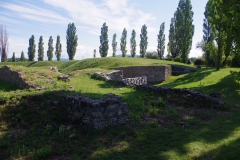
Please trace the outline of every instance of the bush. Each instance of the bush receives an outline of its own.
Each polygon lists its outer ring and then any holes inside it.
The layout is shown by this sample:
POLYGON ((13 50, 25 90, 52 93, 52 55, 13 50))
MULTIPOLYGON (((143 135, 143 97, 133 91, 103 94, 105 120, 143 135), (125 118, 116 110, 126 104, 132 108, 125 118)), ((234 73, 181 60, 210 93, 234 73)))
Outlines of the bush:
POLYGON ((233 59, 231 56, 227 56, 229 57, 226 59, 226 61, 225 65, 230 66, 232 62, 232 58, 233 59))
POLYGON ((213 67, 215 67, 215 63, 214 59, 211 58, 208 63, 208 66, 213 67))
POLYGON ((168 61, 172 61, 172 58, 170 54, 169 53, 166 57, 167 62, 168 61))
POLYGON ((146 58, 154 59, 158 59, 158 55, 156 51, 152 51, 154 52, 147 52, 145 56, 146 56, 146 58))
POLYGON ((240 56, 234 56, 232 60, 231 65, 233 67, 240 67, 240 56))
POLYGON ((195 58, 194 65, 206 65, 206 62, 204 58, 197 58, 196 60, 195 58))
POLYGON ((175 57, 173 61, 176 62, 181 62, 181 57, 177 56, 178 57, 175 57))

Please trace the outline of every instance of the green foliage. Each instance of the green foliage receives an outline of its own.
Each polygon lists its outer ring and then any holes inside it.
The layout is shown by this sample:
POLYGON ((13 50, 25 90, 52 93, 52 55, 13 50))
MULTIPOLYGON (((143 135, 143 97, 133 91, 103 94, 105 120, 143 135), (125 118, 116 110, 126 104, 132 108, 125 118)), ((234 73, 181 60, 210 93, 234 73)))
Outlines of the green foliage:
POLYGON ((76 35, 76 31, 77 31, 74 23, 69 23, 68 25, 66 38, 67 42, 66 41, 67 47, 67 51, 69 58, 69 60, 73 60, 76 52, 76 49, 78 45, 77 40, 78 42, 78 36, 76 35))
POLYGON ((48 49, 47 53, 48 61, 52 61, 54 48, 53 45, 53 41, 52 36, 50 36, 48 44, 48 49))
POLYGON ((148 44, 148 43, 147 39, 148 41, 147 33, 147 26, 144 24, 141 29, 140 40, 140 57, 144 58, 145 56, 148 44))
POLYGON ((120 48, 122 52, 122 57, 126 57, 127 50, 126 49, 126 45, 127 41, 126 43, 127 33, 127 31, 124 27, 124 30, 123 30, 121 39, 120 48))
POLYGON ((233 67, 240 67, 240 56, 238 55, 236 56, 234 56, 232 60, 231 65, 233 67))
POLYGON ((26 60, 24 54, 23 50, 21 53, 20 61, 23 62, 26 60))
POLYGON ((174 58, 173 61, 176 62, 182 62, 182 60, 180 56, 178 56, 174 58))
POLYGON ((194 60, 194 65, 206 65, 206 61, 205 58, 198 58, 194 60))
POLYGON ((130 50, 131 54, 131 57, 135 57, 136 53, 136 38, 135 40, 136 36, 136 33, 134 29, 132 32, 132 35, 130 39, 130 44, 131 52, 130 50))
POLYGON ((4 104, 8 101, 9 101, 11 97, 10 96, 9 94, 4 94, 4 95, 0 97, 0 102, 4 104))
POLYGON ((13 52, 12 61, 13 62, 17 61, 16 60, 15 56, 15 52, 13 52))
MULTIPOLYGON (((233 76, 235 82, 240 85, 240 70, 239 72, 235 71, 230 71, 231 75, 232 76, 233 76)), ((240 90, 235 90, 239 93, 237 94, 240 95, 240 90)))
POLYGON ((116 37, 116 32, 113 36, 113 37, 112 43, 113 55, 111 56, 116 57, 117 46, 116 37))
POLYGON ((108 37, 108 26, 106 26, 106 23, 104 23, 101 29, 100 42, 99 52, 101 57, 105 57, 107 56, 109 47, 108 42, 109 42, 108 37))
POLYGON ((34 61, 35 55, 35 48, 36 48, 34 36, 33 34, 29 40, 28 55, 28 60, 30 61, 34 61))
POLYGON ((218 48, 213 42, 209 42, 206 44, 206 48, 210 53, 210 60, 208 62, 210 67, 212 63, 211 60, 211 58, 214 62, 214 64, 218 64, 217 63, 219 59, 217 58, 220 58, 216 55, 218 55, 218 48))
POLYGON ((176 20, 175 24, 176 30, 176 35, 177 41, 179 45, 180 56, 183 63, 187 63, 188 57, 189 54, 191 49, 192 43, 192 38, 194 34, 193 15, 192 7, 191 2, 190 0, 180 0, 178 6, 176 13, 175 11, 176 16, 176 20))
POLYGON ((38 61, 43 61, 44 57, 44 45, 43 38, 41 35, 39 40, 38 47, 38 61))
POLYGON ((62 49, 62 45, 60 41, 60 37, 58 34, 57 38, 56 45, 55 49, 56 47, 55 54, 56 58, 57 56, 57 61, 61 61, 60 60, 62 49))
POLYGON ((173 59, 177 57, 177 55, 178 57, 180 52, 179 49, 179 44, 177 36, 176 19, 176 13, 175 11, 174 18, 171 19, 171 22, 169 31, 169 35, 168 50, 168 58, 170 55, 172 59, 173 57, 173 59))
POLYGON ((147 57, 145 58, 154 59, 158 59, 158 53, 155 51, 151 52, 147 52, 145 56, 147 57))
POLYGON ((157 45, 158 57, 161 59, 163 59, 163 57, 165 49, 165 36, 164 32, 165 28, 165 23, 163 22, 160 26, 160 28, 158 38, 158 47, 157 45))

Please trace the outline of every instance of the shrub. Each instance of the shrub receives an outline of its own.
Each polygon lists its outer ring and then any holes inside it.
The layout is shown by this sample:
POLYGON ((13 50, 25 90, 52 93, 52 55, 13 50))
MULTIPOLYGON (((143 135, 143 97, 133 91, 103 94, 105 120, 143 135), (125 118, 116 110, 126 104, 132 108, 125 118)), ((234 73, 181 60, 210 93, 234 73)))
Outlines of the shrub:
POLYGON ((231 65, 233 67, 240 67, 240 56, 234 56, 232 60, 231 65))
POLYGON ((170 54, 169 53, 166 57, 167 62, 168 61, 172 61, 172 58, 170 54))
POLYGON ((226 61, 225 65, 230 66, 232 62, 232 58, 233 59, 231 56, 227 56, 229 57, 226 59, 226 61))
POLYGON ((196 60, 195 58, 194 65, 206 65, 206 62, 204 58, 197 58, 196 60))
POLYGON ((154 52, 147 52, 145 56, 147 57, 145 58, 154 59, 158 59, 158 55, 156 51, 152 51, 154 52))
POLYGON ((181 57, 178 56, 174 58, 173 61, 176 62, 181 62, 181 57))

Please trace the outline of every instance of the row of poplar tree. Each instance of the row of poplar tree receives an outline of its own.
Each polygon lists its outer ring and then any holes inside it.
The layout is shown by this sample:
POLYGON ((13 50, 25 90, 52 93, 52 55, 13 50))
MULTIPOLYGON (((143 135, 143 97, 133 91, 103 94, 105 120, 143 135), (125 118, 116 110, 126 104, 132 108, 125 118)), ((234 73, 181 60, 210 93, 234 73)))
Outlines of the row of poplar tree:
MULTIPOLYGON (((102 58, 107 56, 109 47, 108 42, 108 26, 106 26, 106 23, 104 23, 101 29, 100 43, 99 52, 102 58)), ((140 57, 145 57, 146 52, 148 43, 147 28, 148 27, 144 24, 141 29, 140 40, 140 45, 139 43, 140 49, 140 57)), ((165 35, 163 34, 164 32, 164 23, 162 23, 160 27, 160 29, 158 37, 158 49, 157 47, 158 52, 158 56, 161 60, 163 58, 165 46, 165 35)), ((127 32, 126 28, 124 28, 122 34, 120 41, 121 41, 120 45, 120 49, 122 52, 122 57, 126 57, 127 49, 126 50, 127 36, 127 32)), ((130 41, 130 49, 131 57, 135 57, 136 53, 136 31, 134 30, 132 30, 130 41)), ((116 33, 113 35, 112 44, 112 48, 113 52, 112 56, 115 57, 116 55, 117 47, 116 36, 117 38, 116 33)), ((96 50, 94 50, 94 57, 96 57, 96 50)))
MULTIPOLYGON (((193 14, 191 2, 190 0, 180 0, 178 5, 177 10, 174 14, 174 16, 171 20, 170 29, 169 31, 168 54, 172 59, 179 57, 183 63, 187 63, 192 44, 192 38, 194 34, 194 25, 192 24, 193 20, 193 14)), ((101 29, 100 44, 99 50, 101 57, 106 57, 108 52, 108 37, 107 33, 108 29, 105 22, 101 29)), ((160 28, 157 41, 158 41, 157 50, 159 60, 163 58, 165 47, 165 39, 164 30, 165 26, 163 22, 160 26, 160 28)), ((147 28, 145 24, 141 29, 140 40, 140 57, 144 57, 146 53, 148 43, 147 40, 148 39, 147 34, 147 28)), ((122 57, 125 57, 127 52, 126 47, 126 42, 127 32, 125 28, 124 28, 121 39, 120 48, 122 52, 122 57)), ((132 57, 134 57, 136 53, 136 39, 135 41, 136 33, 133 29, 130 41, 130 48, 131 48, 130 52, 132 57)), ((113 56, 116 56, 116 49, 117 45, 116 38, 116 33, 113 36, 112 44, 113 52, 113 56)), ((96 50, 94 50, 94 58, 96 54, 96 50)))
MULTIPOLYGON (((75 23, 69 23, 68 28, 66 33, 67 33, 66 37, 67 43, 67 51, 69 58, 69 60, 73 60, 74 57, 76 52, 77 42, 78 38, 76 34, 76 28, 74 24, 75 23)), ((28 61, 34 61, 36 49, 35 38, 33 34, 29 40, 28 55, 28 61)), ((44 59, 44 45, 43 38, 41 35, 39 40, 38 47, 38 61, 43 61, 44 59)), ((60 60, 62 49, 62 45, 60 40, 60 36, 58 34, 55 48, 55 55, 57 59, 57 61, 61 61, 60 60)), ((52 61, 53 57, 54 48, 53 45, 53 40, 51 35, 48 42, 48 48, 47 53, 48 61, 52 61)), ((20 59, 20 61, 25 61, 25 59, 24 52, 22 51, 20 59)), ((15 59, 15 53, 13 53, 12 60, 14 63, 15 59)))

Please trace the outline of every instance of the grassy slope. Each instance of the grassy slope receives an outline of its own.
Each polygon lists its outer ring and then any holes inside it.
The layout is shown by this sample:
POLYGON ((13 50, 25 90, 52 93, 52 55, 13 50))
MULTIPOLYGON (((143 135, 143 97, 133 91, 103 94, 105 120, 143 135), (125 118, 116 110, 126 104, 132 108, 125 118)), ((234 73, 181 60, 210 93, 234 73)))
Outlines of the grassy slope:
MULTIPOLYGON (((221 91, 223 99, 228 103, 231 110, 224 115, 217 116, 212 120, 199 123, 194 127, 186 120, 186 126, 182 127, 175 126, 171 128, 158 127, 154 124, 148 125, 131 124, 123 126, 108 128, 101 131, 92 131, 84 132, 76 128, 59 134, 59 127, 63 125, 67 126, 65 119, 57 109, 51 109, 51 105, 47 104, 44 95, 51 100, 55 100, 54 94, 59 91, 51 88, 45 91, 37 92, 17 90, 23 95, 36 95, 36 100, 40 99, 38 111, 35 111, 34 106, 24 105, 25 102, 13 104, 6 108, 0 105, 0 112, 3 116, 0 119, 0 150, 7 152, 1 155, 11 154, 6 159, 23 157, 43 159, 47 157, 54 159, 54 156, 62 155, 78 159, 183 159, 238 159, 240 156, 238 150, 240 146, 240 126, 239 124, 240 116, 238 95, 235 91, 239 86, 233 82, 233 78, 229 76, 230 70, 240 71, 240 69, 224 68, 217 72, 212 68, 207 69, 203 68, 191 74, 178 76, 170 76, 164 83, 155 85, 183 88, 191 88, 207 93, 221 91), (21 135, 17 138, 8 138, 16 133, 16 126, 27 132, 21 135), (77 133, 76 137, 72 139, 67 137, 73 133, 77 133), (51 134, 48 134, 47 126, 52 126, 51 134), (17 119, 21 113, 22 118, 17 119), (57 124, 51 124, 52 121, 57 124)), ((90 75, 97 71, 107 72, 106 68, 117 67, 127 65, 148 65, 167 64, 171 62, 166 61, 124 58, 107 58, 103 59, 90 59, 82 61, 76 61, 66 62, 60 65, 55 64, 66 73, 71 72, 71 81, 69 85, 73 86, 74 90, 74 94, 82 94, 94 98, 100 98, 105 94, 111 92, 122 96, 124 101, 128 102, 130 112, 135 118, 140 117, 151 110, 151 106, 144 105, 144 97, 149 96, 150 93, 133 89, 114 83, 95 80, 91 79, 90 75)), ((11 95, 16 95, 15 87, 1 82, 0 88, 2 93, 7 93, 11 95)), ((49 74, 48 63, 43 62, 41 72, 49 74)), ((31 67, 25 69, 26 75, 31 75, 28 71, 31 67)))

